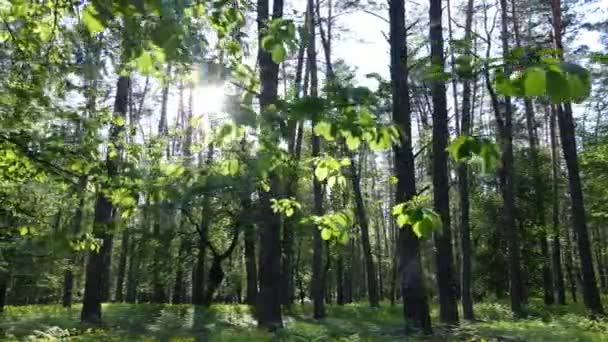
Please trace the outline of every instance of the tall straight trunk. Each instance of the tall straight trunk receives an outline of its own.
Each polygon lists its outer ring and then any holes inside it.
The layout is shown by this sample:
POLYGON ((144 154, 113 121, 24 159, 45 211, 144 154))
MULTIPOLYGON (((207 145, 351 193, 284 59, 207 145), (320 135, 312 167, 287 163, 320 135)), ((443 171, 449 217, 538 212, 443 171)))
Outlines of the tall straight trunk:
POLYGON ((557 107, 558 121, 563 152, 568 172, 568 179, 570 194, 572 205, 572 218, 573 228, 576 234, 580 263, 581 263, 583 296, 585 305, 592 315, 604 315, 604 310, 600 298, 595 276, 586 220, 581 181, 580 178, 575 136, 574 135, 574 126, 571 108, 569 104, 566 103, 563 110, 561 105, 557 107))
MULTIPOLYGON (((163 274, 167 271, 164 269, 167 252, 171 239, 162 232, 167 230, 166 224, 166 220, 162 220, 165 213, 162 212, 162 200, 156 198, 154 202, 154 210, 155 214, 153 228, 153 238, 158 246, 157 252, 153 254, 152 281, 152 294, 151 303, 165 303, 167 300, 167 296, 163 274)), ((168 126, 167 111, 169 96, 170 81, 166 80, 163 86, 161 94, 161 105, 160 118, 158 126, 158 133, 161 138, 168 139, 168 126)), ((170 143, 166 140, 166 158, 168 159, 170 155, 170 143)), ((170 78, 171 74, 171 64, 168 64, 166 68, 167 77, 170 78)))
POLYGON ((255 242, 256 230, 255 226, 250 226, 245 229, 244 247, 246 275, 246 295, 245 302, 251 305, 255 305, 258 291, 256 251, 255 250, 256 240, 255 242))
MULTIPOLYGON (((102 191, 98 191, 95 207, 93 235, 103 240, 100 250, 90 251, 86 269, 85 287, 81 317, 82 322, 99 323, 102 317, 101 306, 105 289, 109 289, 108 285, 104 286, 104 277, 106 285, 110 283, 108 277, 110 266, 109 264, 112 246, 112 235, 108 232, 115 210, 110 200, 102 191)), ((128 104, 128 96, 130 85, 130 76, 120 76, 118 80, 114 108, 114 115, 125 120, 128 104)), ((116 156, 120 156, 121 148, 119 138, 124 127, 118 125, 112 125, 110 133, 110 142, 109 149, 116 149, 116 156)), ((118 175, 118 159, 108 152, 106 159, 106 167, 108 178, 112 179, 118 175)))
POLYGON ((182 238, 180 242, 176 263, 175 281, 174 282, 173 291, 171 301, 172 304, 178 304, 185 303, 186 291, 184 269, 183 260, 186 253, 187 245, 187 241, 182 238))
POLYGON ((356 206, 357 219, 359 226, 364 259, 365 259, 366 273, 366 280, 369 300, 371 307, 378 307, 379 305, 378 287, 376 271, 373 259, 370 242, 368 220, 360 185, 360 176, 357 172, 356 165, 354 159, 351 157, 350 169, 351 179, 356 206))
MULTIPOLYGON (((71 307, 73 300, 73 293, 74 281, 73 268, 77 262, 78 258, 78 255, 72 255, 68 261, 68 266, 64 272, 63 294, 62 301, 63 307, 71 307)), ((88 177, 84 175, 79 177, 78 192, 80 197, 78 206, 74 215, 73 228, 73 233, 76 234, 80 233, 81 229, 84 210, 84 207, 86 203, 86 189, 88 182, 88 177)))
MULTIPOLYGON (((525 113, 527 132, 532 164, 531 164, 534 184, 535 206, 535 216, 534 221, 536 225, 541 231, 539 235, 539 243, 541 251, 542 260, 541 261, 543 277, 544 303, 548 305, 555 303, 553 283, 553 278, 551 268, 551 256, 550 258, 545 223, 546 225, 546 213, 543 196, 544 189, 538 152, 538 136, 536 128, 535 114, 532 100, 527 97, 524 100, 525 113)), ((517 2, 513 0, 511 7, 511 16, 515 38, 517 48, 521 48, 521 40, 516 10, 517 2)))
POLYGON ((9 273, 5 271, 0 271, 0 313, 4 312, 4 307, 6 303, 7 292, 8 286, 9 277, 9 273))
MULTIPOLYGON (((390 65, 392 96, 392 119, 401 131, 401 144, 394 146, 394 167, 398 182, 396 188, 395 199, 398 204, 410 200, 416 195, 414 158, 412 148, 411 117, 407 62, 407 54, 404 0, 391 0, 389 4, 390 30, 390 51, 391 61, 390 65)), ((429 310, 420 259, 420 248, 419 241, 411 227, 407 226, 400 229, 398 241, 399 265, 398 270, 403 301, 403 310, 405 321, 428 333, 432 332, 429 310)))
POLYGON ((602 242, 600 229, 598 225, 596 225, 594 230, 595 240, 596 240, 594 245, 595 249, 594 253, 595 253, 596 262, 597 266, 600 285, 600 287, 602 290, 606 289, 607 285, 606 275, 605 270, 604 264, 602 258, 602 242))
MULTIPOLYGON (((183 160, 183 164, 186 169, 190 168, 192 164, 192 152, 193 128, 191 124, 191 120, 193 116, 193 101, 192 86, 189 86, 190 89, 187 109, 184 103, 184 98, 185 86, 183 81, 180 81, 179 88, 179 115, 181 118, 181 128, 185 130, 184 138, 182 142, 183 160)), ((186 303, 186 274, 184 260, 190 249, 188 246, 189 242, 187 238, 183 236, 178 238, 180 240, 176 265, 175 277, 171 302, 174 304, 186 303)), ((180 221, 179 232, 183 232, 188 223, 185 216, 181 214, 180 221)))
POLYGON ((192 304, 197 305, 202 305, 205 291, 206 265, 206 246, 203 241, 199 241, 198 245, 198 249, 194 266, 192 272, 192 304))
MULTIPOLYGON (((468 170, 468 165, 465 163, 460 163, 457 170, 458 174, 460 213, 460 233, 461 255, 461 291, 463 315, 466 320, 474 320, 473 302, 471 292, 471 255, 470 224, 470 210, 468 170)), ((461 135, 471 135, 471 82, 468 78, 464 80, 463 87, 461 135)), ((471 55, 472 35, 473 9, 473 0, 468 0, 465 25, 465 55, 471 55)))
MULTIPOLYGON (((521 269, 518 229, 516 224, 515 211, 515 205, 513 175, 514 166, 513 147, 512 106, 510 97, 505 97, 504 102, 504 114, 502 118, 498 114, 497 118, 499 129, 502 165, 499 174, 504 210, 503 209, 504 230, 507 242, 508 252, 507 260, 509 273, 509 278, 510 300, 511 309, 516 316, 522 316, 522 306, 524 302, 521 269)), ((502 51, 504 59, 507 60, 510 53, 509 48, 508 9, 506 0, 500 0, 501 14, 501 31, 502 51)), ((507 65, 504 70, 506 75, 510 75, 510 67, 507 65)))
MULTIPOLYGON (((563 152, 568 172, 568 179, 570 194, 572 205, 572 218, 573 228, 576 234, 582 273, 582 281, 583 295, 586 308, 590 311, 592 315, 603 315, 604 311, 597 286, 590 245, 584 203, 581 180, 580 179, 578 158, 576 146, 575 130, 571 104, 565 103, 557 106, 557 115, 563 152)), ((552 0, 552 8, 555 44, 561 58, 563 58, 561 4, 561 0, 552 0)))
MULTIPOLYGON (((311 287, 313 304, 313 318, 320 319, 325 317, 325 307, 324 303, 325 295, 325 277, 323 265, 324 243, 322 239, 320 229, 313 227, 313 248, 312 271, 311 287)), ((310 72, 310 98, 317 98, 318 85, 316 57, 316 45, 315 28, 313 12, 314 5, 313 0, 308 0, 309 26, 310 32, 307 50, 307 60, 310 72)), ((324 215, 323 204, 322 183, 314 176, 313 181, 314 215, 320 216, 324 215)), ((318 135, 312 134, 311 140, 312 146, 312 157, 315 158, 320 156, 321 141, 318 135)), ((316 119, 313 117, 312 126, 316 125, 316 119)))
POLYGON ((137 302, 137 291, 139 279, 138 275, 139 273, 139 267, 140 259, 138 251, 137 239, 134 237, 131 242, 129 260, 128 264, 127 279, 125 299, 126 302, 131 304, 137 302))
POLYGON ((345 304, 344 295, 344 262, 342 254, 340 254, 337 259, 336 266, 336 304, 341 305, 345 304))
MULTIPOLYGON (((447 143, 449 138, 448 121, 445 84, 441 81, 432 81, 431 88, 433 110, 432 149, 433 153, 432 166, 433 196, 434 208, 441 217, 443 225, 442 232, 434 235, 436 251, 436 273, 439 292, 440 310, 440 320, 445 323, 458 323, 458 313, 456 301, 455 281, 453 273, 453 257, 450 224, 449 189, 449 181, 447 165, 447 143)), ((442 27, 442 0, 430 0, 430 23, 431 61, 433 66, 439 73, 444 70, 443 40, 442 27)))
MULTIPOLYGON (((297 215, 285 219, 283 228, 282 251, 282 304, 289 306, 293 303, 295 296, 294 278, 292 261, 294 253, 294 229, 297 225, 298 219, 297 215)), ((289 137, 288 150, 294 162, 298 162, 300 158, 301 145, 302 141, 300 133, 303 124, 300 120, 291 119, 288 124, 289 126, 289 137)), ((302 41, 298 49, 294 86, 294 98, 298 100, 301 96, 304 67, 304 58, 306 50, 306 45, 302 41)), ((297 174, 295 171, 291 178, 290 184, 287 187, 287 198, 295 196, 297 191, 297 174)), ((306 10, 306 16, 304 26, 305 33, 308 28, 308 10, 306 10)))
POLYGON ((573 302, 577 303, 577 282, 575 274, 573 255, 573 247, 572 240, 571 236, 572 234, 571 230, 567 230, 565 236, 565 251, 564 255, 567 278, 569 283, 569 288, 572 299, 573 302))
POLYGON ((555 287, 557 294, 557 303, 561 305, 566 305, 564 278, 562 269, 561 256, 560 231, 559 206, 559 193, 558 189, 559 171, 559 163, 556 138, 556 119, 555 110, 551 109, 549 116, 550 124, 550 139, 551 149, 552 171, 552 208, 553 242, 553 264, 555 287))
POLYGON ((115 299, 118 302, 123 302, 124 298, 124 291, 123 291, 125 275, 127 263, 127 257, 129 252, 128 247, 129 247, 130 231, 127 229, 125 229, 122 234, 121 249, 119 259, 119 263, 118 267, 116 284, 115 299))
MULTIPOLYGON (((202 201, 202 207, 200 224, 197 230, 199 234, 198 245, 198 252, 193 272, 192 303, 196 305, 203 305, 204 303, 206 280, 206 268, 207 246, 206 241, 208 241, 209 228, 211 223, 210 210, 210 194, 204 194, 202 201)), ((213 142, 209 144, 205 162, 208 168, 211 167, 214 157, 215 150, 213 142)))
POLYGON ((112 260, 113 240, 113 234, 107 234, 102 241, 102 245, 100 251, 103 256, 103 267, 101 277, 101 301, 106 302, 110 301, 111 281, 111 264, 112 260))
MULTIPOLYGON (((262 215, 263 219, 260 223, 259 231, 260 237, 259 272, 260 289, 257 297, 256 314, 259 326, 272 331, 283 326, 281 310, 281 282, 276 280, 281 280, 281 223, 279 215, 273 212, 271 205, 271 199, 280 196, 280 187, 278 175, 271 171, 269 175, 270 191, 261 194, 262 215)), ((267 135, 274 145, 278 145, 278 138, 275 133, 279 130, 274 121, 272 113, 268 113, 269 107, 278 100, 278 64, 274 63, 269 52, 262 49, 264 34, 269 16, 269 0, 257 0, 257 6, 258 40, 259 40, 258 61, 260 68, 260 94, 259 99, 263 126, 262 133, 267 135)), ((283 0, 274 0, 272 19, 280 19, 283 15, 283 0)))

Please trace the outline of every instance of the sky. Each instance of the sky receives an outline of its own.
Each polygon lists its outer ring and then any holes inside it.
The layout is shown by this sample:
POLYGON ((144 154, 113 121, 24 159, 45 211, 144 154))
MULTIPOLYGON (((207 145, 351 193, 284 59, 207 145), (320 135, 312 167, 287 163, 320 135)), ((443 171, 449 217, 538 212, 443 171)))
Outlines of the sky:
MULTIPOLYGON (((335 57, 342 59, 358 69, 358 78, 364 85, 372 86, 375 82, 364 78, 366 74, 375 72, 387 78, 389 77, 389 70, 388 65, 390 60, 388 43, 382 33, 388 34, 389 26, 382 19, 365 12, 360 11, 339 17, 337 24, 349 28, 350 32, 345 35, 344 39, 337 41, 334 51, 335 57)), ((583 14, 586 21, 596 22, 608 16, 608 0, 601 0, 594 4, 587 4, 576 7, 576 11, 583 14), (593 11, 596 7, 599 11, 593 11)), ((425 23, 427 6, 417 5, 412 1, 407 1, 406 22, 411 22, 412 18, 420 18, 419 24, 423 30, 429 27, 425 23)), ((599 44, 599 34, 595 32, 583 32, 575 39, 581 44, 587 45, 594 50, 599 50, 603 47, 599 44)), ((463 0, 451 0, 452 14, 455 20, 464 26, 464 16, 460 13, 456 9, 463 0)), ((462 36, 462 31, 455 30, 455 37, 462 36)), ((388 19, 388 11, 378 14, 388 19)), ((447 17, 445 9, 443 17, 447 17)), ((444 40, 448 35, 444 33, 444 40)))

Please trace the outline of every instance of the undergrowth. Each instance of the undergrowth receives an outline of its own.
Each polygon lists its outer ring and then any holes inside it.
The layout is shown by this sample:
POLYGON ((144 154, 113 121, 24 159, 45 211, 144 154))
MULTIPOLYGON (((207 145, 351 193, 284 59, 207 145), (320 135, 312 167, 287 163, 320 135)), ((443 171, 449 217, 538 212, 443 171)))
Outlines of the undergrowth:
MULTIPOLYGON (((295 306, 284 315, 285 329, 273 334, 258 330, 250 308, 244 305, 215 305, 208 309, 186 305, 120 304, 104 304, 103 324, 94 326, 79 323, 80 306, 66 309, 56 305, 8 306, 0 316, 0 340, 5 341, 182 341, 320 341, 478 341, 555 341, 608 342, 608 321, 587 319, 583 305, 577 304, 546 307, 534 299, 526 308, 526 319, 513 320, 507 305, 502 303, 479 303, 475 308, 478 322, 465 322, 456 328, 435 324, 433 335, 429 336, 406 334, 402 318, 402 306, 391 307, 387 302, 379 308, 370 308, 365 302, 340 306, 327 306, 327 319, 317 321, 312 319, 310 305, 295 306)), ((438 311, 434 308, 433 315, 438 311)))

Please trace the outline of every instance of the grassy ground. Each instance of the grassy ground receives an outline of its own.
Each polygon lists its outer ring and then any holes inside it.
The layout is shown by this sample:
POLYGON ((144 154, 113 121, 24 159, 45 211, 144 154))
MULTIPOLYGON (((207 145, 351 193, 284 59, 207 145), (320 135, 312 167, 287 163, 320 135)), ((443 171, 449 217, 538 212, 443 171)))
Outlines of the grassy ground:
POLYGON ((528 319, 513 321, 506 306, 501 304, 480 304, 476 306, 476 312, 480 321, 475 323, 463 323, 459 328, 453 329, 436 325, 434 336, 405 335, 400 306, 390 307, 387 303, 379 309, 371 309, 365 303, 328 307, 328 318, 320 322, 312 320, 309 306, 297 307, 285 316, 286 329, 275 335, 257 330, 249 308, 242 305, 218 305, 205 309, 188 305, 116 304, 104 304, 104 323, 100 326, 88 326, 79 323, 79 306, 68 310, 55 305, 7 307, 0 318, 0 341, 32 340, 37 341, 71 340, 76 341, 304 341, 505 341, 555 341, 608 342, 608 320, 593 321, 586 318, 580 305, 546 308, 533 301, 528 310, 528 319))

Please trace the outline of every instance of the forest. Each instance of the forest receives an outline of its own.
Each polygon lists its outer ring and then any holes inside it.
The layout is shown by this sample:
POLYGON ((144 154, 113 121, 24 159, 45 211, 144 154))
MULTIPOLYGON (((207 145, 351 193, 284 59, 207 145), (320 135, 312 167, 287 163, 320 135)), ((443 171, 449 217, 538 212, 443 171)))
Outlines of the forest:
POLYGON ((0 341, 608 341, 608 113, 608 0, 0 0, 0 341))

